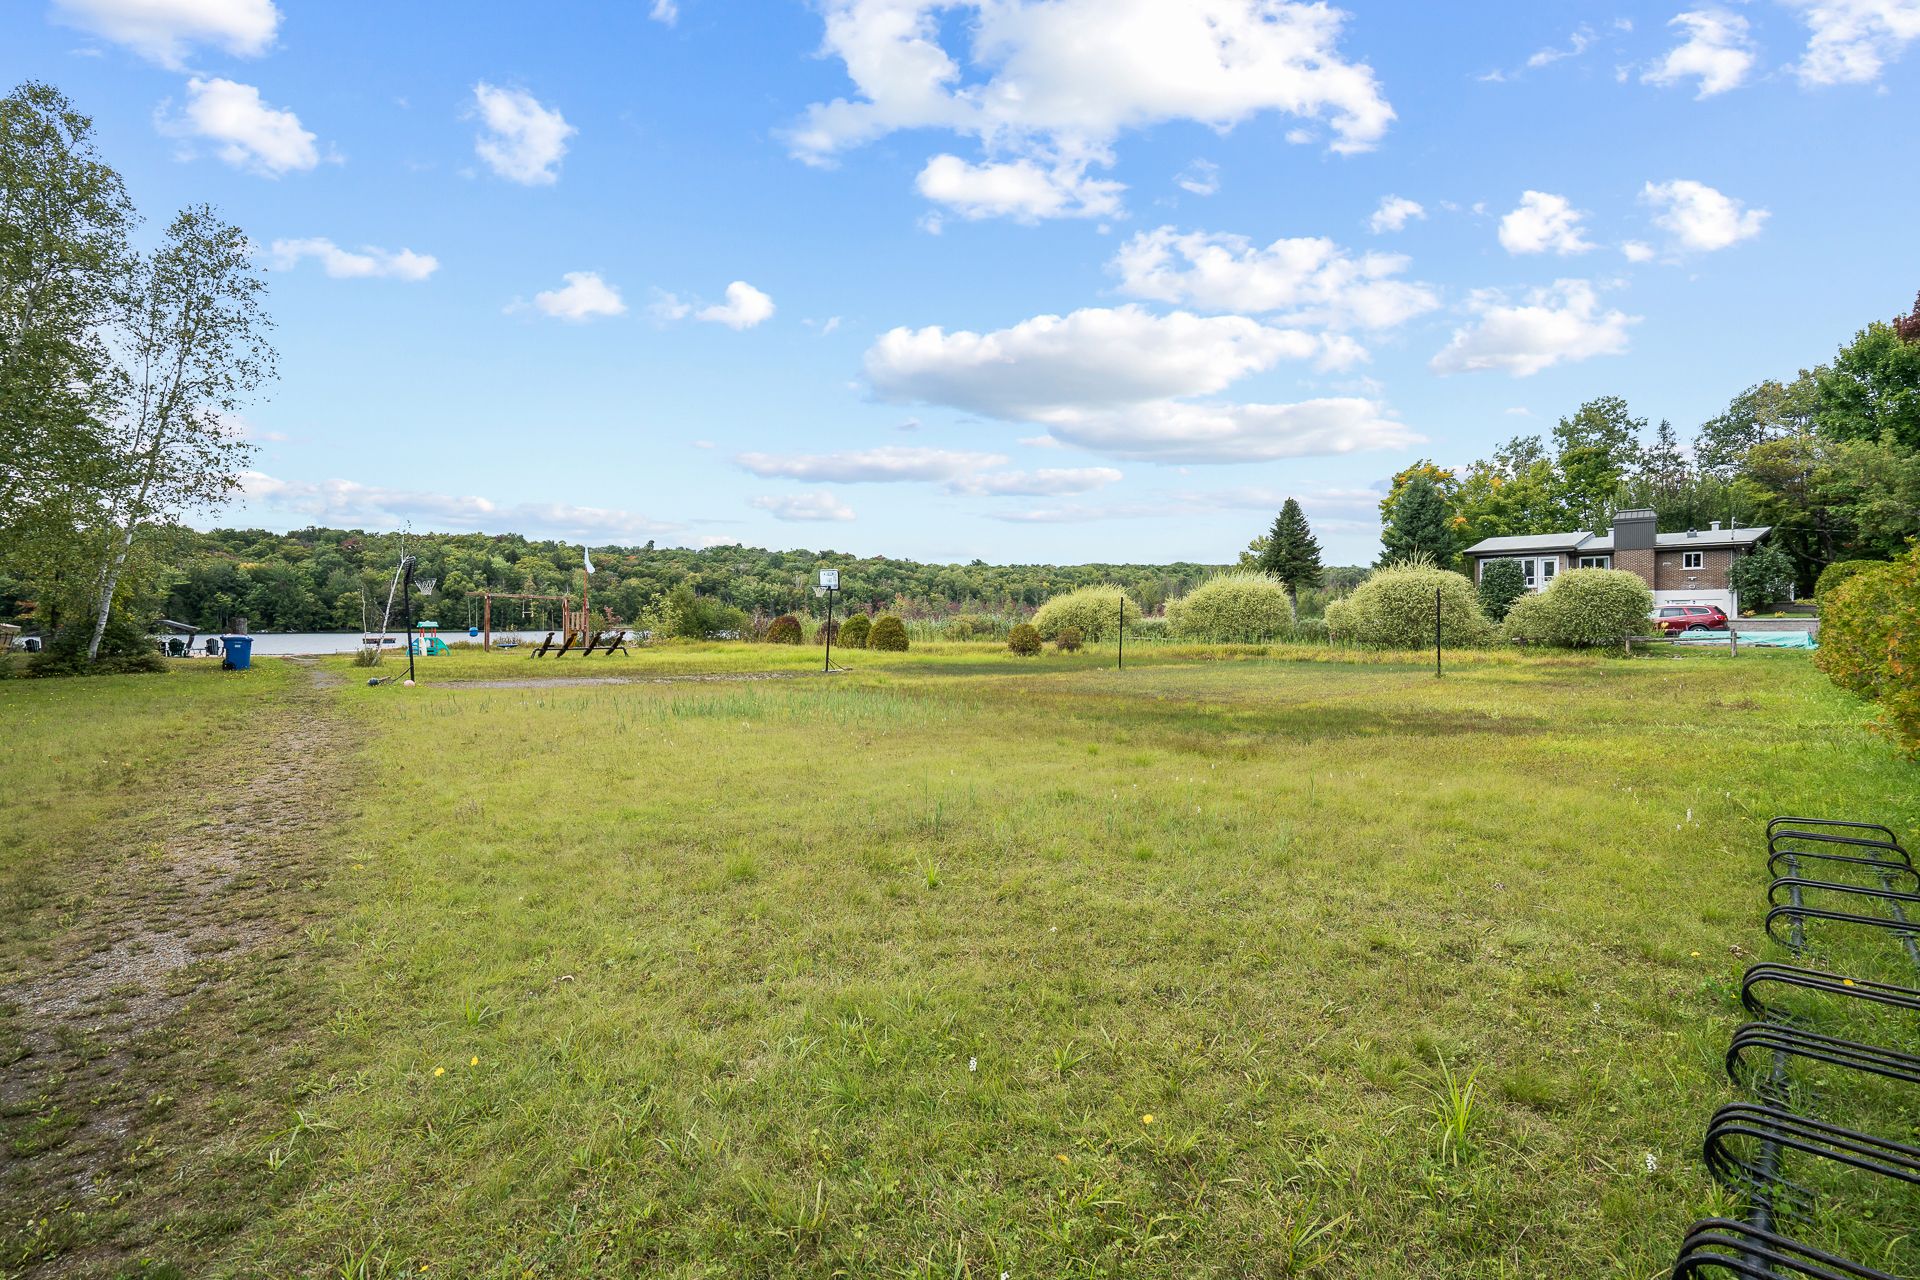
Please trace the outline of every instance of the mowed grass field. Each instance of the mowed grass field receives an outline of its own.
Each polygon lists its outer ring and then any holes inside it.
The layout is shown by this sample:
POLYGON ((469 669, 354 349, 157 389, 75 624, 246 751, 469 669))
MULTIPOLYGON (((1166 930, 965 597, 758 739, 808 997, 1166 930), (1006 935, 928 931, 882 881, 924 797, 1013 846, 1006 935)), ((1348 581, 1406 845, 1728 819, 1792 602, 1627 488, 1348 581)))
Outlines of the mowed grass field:
MULTIPOLYGON (((298 1052, 250 1086, 278 1119, 230 1124, 215 1160, 181 1160, 183 1186, 243 1189, 245 1212, 187 1215, 140 1247, 190 1274, 546 1276, 1659 1276, 1692 1218, 1727 1208, 1697 1156, 1707 1115, 1732 1094, 1721 1068, 1740 970, 1763 953, 1764 821, 1775 812, 1862 815, 1913 831, 1920 774, 1862 728, 1868 713, 1792 653, 1463 658, 1440 680, 1416 659, 1152 650, 1116 673, 1107 654, 1020 662, 984 645, 856 656, 848 675, 808 676, 820 653, 725 645, 556 664, 469 653, 424 663, 421 688, 370 687, 342 660, 315 710, 352 726, 330 773, 351 802, 311 847, 318 894, 288 976, 298 1052), (457 682, 618 673, 636 683, 486 688, 457 682), (643 683, 644 678, 783 668, 790 679, 643 683)), ((1897 1271, 1917 1262, 1896 1199, 1864 1226, 1825 1216, 1819 1230, 1897 1271)), ((65 684, 103 722, 123 713, 131 680, 65 684)), ((291 696, 279 677, 257 682, 263 704, 291 696)), ((45 695, 0 683, 0 706, 45 695)), ((32 740, 8 764, 32 772, 32 740)))

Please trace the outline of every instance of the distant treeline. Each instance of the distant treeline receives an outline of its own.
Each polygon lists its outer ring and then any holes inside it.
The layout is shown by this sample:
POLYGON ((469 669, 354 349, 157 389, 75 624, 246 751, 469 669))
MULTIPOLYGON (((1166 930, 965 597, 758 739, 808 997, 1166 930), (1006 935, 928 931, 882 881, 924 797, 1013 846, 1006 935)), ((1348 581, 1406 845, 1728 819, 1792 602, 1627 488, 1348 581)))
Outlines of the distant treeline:
MULTIPOLYGON (((818 614, 823 608, 812 592, 819 567, 839 569, 842 608, 891 611, 912 618, 962 613, 1028 612, 1054 594, 1095 583, 1118 583, 1150 613, 1226 566, 1201 564, 953 565, 805 550, 777 551, 731 545, 700 550, 647 546, 592 546, 591 603, 629 621, 680 584, 753 615, 818 614)), ((260 530, 175 531, 161 616, 211 629, 242 615, 256 631, 354 630, 378 624, 403 541, 398 534, 309 528, 281 534, 260 530)), ((435 594, 417 610, 448 628, 479 621, 481 591, 568 596, 578 605, 583 571, 581 545, 506 535, 428 533, 407 537, 406 550, 417 557, 417 576, 437 579, 435 594)), ((558 626, 556 603, 494 600, 493 624, 497 629, 558 626)), ((0 579, 0 615, 32 623, 25 586, 0 579)))

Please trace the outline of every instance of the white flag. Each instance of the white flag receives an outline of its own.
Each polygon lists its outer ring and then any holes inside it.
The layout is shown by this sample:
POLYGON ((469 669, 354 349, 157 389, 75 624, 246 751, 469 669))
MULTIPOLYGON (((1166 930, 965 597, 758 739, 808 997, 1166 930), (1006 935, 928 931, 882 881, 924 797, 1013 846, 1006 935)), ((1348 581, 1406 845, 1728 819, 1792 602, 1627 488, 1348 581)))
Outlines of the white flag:
POLYGON ((590 574, 595 571, 593 564, 591 560, 590 552, 583 544, 583 554, 586 572, 590 574))

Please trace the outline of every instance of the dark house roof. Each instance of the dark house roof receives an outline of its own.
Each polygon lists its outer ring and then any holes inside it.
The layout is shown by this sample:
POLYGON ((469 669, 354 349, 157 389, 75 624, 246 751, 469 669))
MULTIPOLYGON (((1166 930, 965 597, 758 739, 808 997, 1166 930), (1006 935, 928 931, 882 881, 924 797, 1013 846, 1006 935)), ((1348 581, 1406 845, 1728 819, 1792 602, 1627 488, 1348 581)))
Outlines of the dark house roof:
MULTIPOLYGON (((1579 555, 1610 554, 1614 549, 1614 535, 1583 532, 1491 537, 1465 548, 1464 555, 1484 558, 1560 552, 1579 555)), ((1655 539, 1655 550, 1688 549, 1749 549, 1770 532, 1770 526, 1729 528, 1658 534, 1655 539)))

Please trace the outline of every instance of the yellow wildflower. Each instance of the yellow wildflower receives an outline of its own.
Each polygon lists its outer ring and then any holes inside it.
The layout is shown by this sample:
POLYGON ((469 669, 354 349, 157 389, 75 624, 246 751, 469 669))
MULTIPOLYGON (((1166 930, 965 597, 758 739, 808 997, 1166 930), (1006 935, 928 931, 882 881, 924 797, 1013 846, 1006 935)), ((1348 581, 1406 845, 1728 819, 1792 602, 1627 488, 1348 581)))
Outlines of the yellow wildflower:
POLYGON ((1155 1117, 1150 1113, 1141 1115, 1141 1123, 1144 1125, 1151 1125, 1154 1121, 1155 1117))
POLYGON ((470 1067, 477 1067, 479 1060, 476 1054, 470 1060, 470 1067))
POLYGON ((1064 1154, 1057 1154, 1055 1158, 1059 1161, 1064 1164, 1070 1163, 1069 1157, 1064 1154))
POLYGON ((445 1067, 436 1067, 433 1075, 437 1078, 445 1075, 445 1067))

